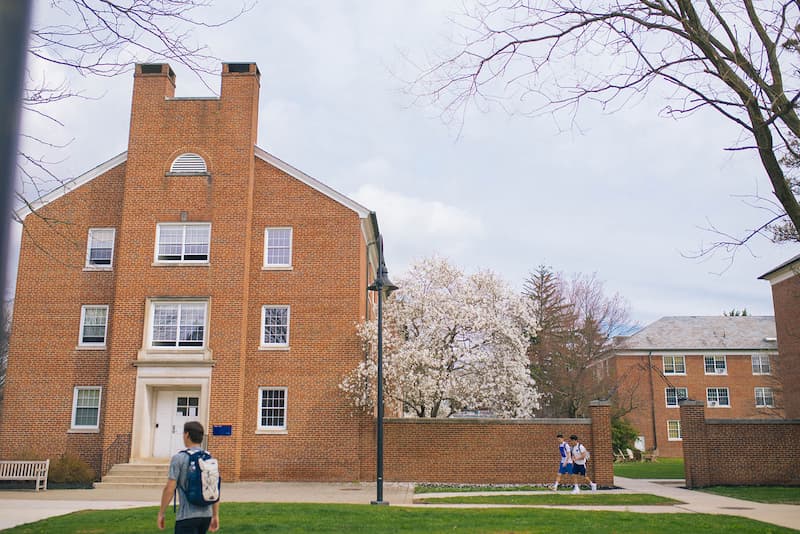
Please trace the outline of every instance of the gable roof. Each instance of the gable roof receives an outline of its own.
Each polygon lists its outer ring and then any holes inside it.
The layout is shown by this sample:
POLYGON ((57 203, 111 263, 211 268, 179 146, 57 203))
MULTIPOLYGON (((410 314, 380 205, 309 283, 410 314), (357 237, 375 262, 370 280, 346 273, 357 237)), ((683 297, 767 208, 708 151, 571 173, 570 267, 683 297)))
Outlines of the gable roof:
POLYGON ((16 215, 20 221, 24 220, 30 213, 43 207, 85 184, 97 177, 122 164, 127 160, 127 150, 100 164, 83 174, 75 178, 64 183, 55 189, 42 196, 38 199, 27 204, 16 210, 16 215))
MULTIPOLYGON (((43 207, 127 161, 127 150, 102 163, 85 173, 65 183, 34 201, 16 210, 17 219, 22 220, 34 211, 43 207)), ((260 148, 255 146, 255 156, 357 213, 362 220, 370 215, 370 210, 357 202, 347 197, 260 148)))
POLYGON ((759 279, 767 280, 774 284, 783 280, 790 278, 795 275, 800 271, 800 254, 792 258, 783 263, 764 274, 759 277, 759 279))
POLYGON ((641 351, 696 350, 700 351, 717 350, 777 350, 775 320, 773 316, 677 316, 675 317, 664 317, 647 326, 638 332, 620 341, 619 351, 641 351))
POLYGON ((255 156, 323 194, 358 213, 360 218, 364 218, 369 215, 370 210, 353 200, 338 192, 326 185, 257 146, 255 146, 255 156))

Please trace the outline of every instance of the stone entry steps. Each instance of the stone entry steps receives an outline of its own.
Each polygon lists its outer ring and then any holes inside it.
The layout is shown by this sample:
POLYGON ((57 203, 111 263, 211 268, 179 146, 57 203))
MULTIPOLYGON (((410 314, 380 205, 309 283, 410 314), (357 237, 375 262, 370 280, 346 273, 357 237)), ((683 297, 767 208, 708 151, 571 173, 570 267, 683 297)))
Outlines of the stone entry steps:
POLYGON ((107 475, 103 477, 101 482, 93 484, 95 488, 110 489, 117 488, 148 487, 163 487, 166 482, 169 468, 169 463, 139 463, 129 464, 115 464, 109 471, 107 475))

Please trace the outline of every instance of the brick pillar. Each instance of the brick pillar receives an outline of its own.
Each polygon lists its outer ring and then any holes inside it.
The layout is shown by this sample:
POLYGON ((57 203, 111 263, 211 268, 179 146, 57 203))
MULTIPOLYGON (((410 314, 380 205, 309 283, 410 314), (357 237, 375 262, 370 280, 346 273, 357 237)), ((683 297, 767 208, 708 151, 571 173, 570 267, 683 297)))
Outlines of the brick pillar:
POLYGON ((697 488, 711 485, 710 474, 709 456, 705 416, 705 403, 701 401, 685 400, 679 402, 681 431, 685 469, 686 488, 697 488))
POLYGON ((589 406, 592 442, 590 451, 591 457, 589 464, 592 480, 600 486, 614 486, 613 461, 613 452, 611 430, 610 401, 591 401, 589 406))

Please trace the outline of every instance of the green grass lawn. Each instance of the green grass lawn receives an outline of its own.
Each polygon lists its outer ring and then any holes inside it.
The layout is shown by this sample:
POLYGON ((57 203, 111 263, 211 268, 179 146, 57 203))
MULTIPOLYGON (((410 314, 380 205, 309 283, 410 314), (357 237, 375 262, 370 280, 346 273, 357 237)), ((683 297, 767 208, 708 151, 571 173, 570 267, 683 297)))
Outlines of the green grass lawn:
MULTIPOLYGON (((474 492, 488 492, 511 491, 549 491, 549 486, 539 485, 479 485, 457 484, 415 484, 415 494, 435 493, 474 492)), ((567 489, 571 490, 572 485, 559 487, 560 490, 567 489)))
MULTIPOLYGON (((612 532, 639 533, 667 532, 762 533, 793 532, 788 529, 733 516, 694 514, 641 514, 626 512, 598 512, 519 508, 463 509, 357 505, 257 503, 222 503, 220 533, 274 533, 338 532, 379 534, 384 533, 438 533, 443 532, 476 533, 561 533, 565 531, 601 533, 612 532)), ((32 533, 82 534, 159 532, 156 527, 156 507, 123 510, 79 512, 4 531, 11 534, 32 533)), ((174 515, 169 511, 166 532, 172 532, 174 515)))
POLYGON ((646 479, 650 478, 655 479, 685 479, 683 458, 660 458, 655 462, 627 462, 614 464, 614 475, 629 478, 646 479))
POLYGON ((734 498, 758 502, 773 504, 789 504, 800 505, 800 487, 764 486, 712 486, 714 487, 703 488, 701 491, 734 498))
POLYGON ((605 505, 609 506, 636 505, 670 505, 682 503, 675 500, 659 496, 646 494, 613 494, 600 492, 594 494, 587 492, 577 495, 551 493, 531 495, 527 494, 497 495, 464 495, 449 497, 424 497, 415 499, 416 503, 430 504, 445 503, 472 504, 538 505, 605 505))

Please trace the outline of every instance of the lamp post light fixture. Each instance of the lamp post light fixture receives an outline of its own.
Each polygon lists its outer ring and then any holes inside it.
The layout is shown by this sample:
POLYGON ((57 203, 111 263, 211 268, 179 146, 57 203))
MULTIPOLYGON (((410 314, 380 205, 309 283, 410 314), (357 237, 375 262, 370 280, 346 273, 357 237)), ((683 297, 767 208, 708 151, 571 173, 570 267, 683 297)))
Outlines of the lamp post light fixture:
POLYGON ((399 288, 388 279, 388 271, 385 265, 383 253, 383 243, 382 236, 378 236, 378 268, 374 282, 368 286, 367 290, 377 292, 378 300, 378 336, 377 359, 377 442, 376 468, 377 472, 376 478, 377 492, 376 499, 370 504, 379 505, 388 505, 389 503, 383 500, 383 423, 384 413, 383 390, 383 371, 382 352, 383 344, 382 333, 383 325, 382 317, 383 313, 382 308, 384 297, 388 297, 392 292, 399 288))

